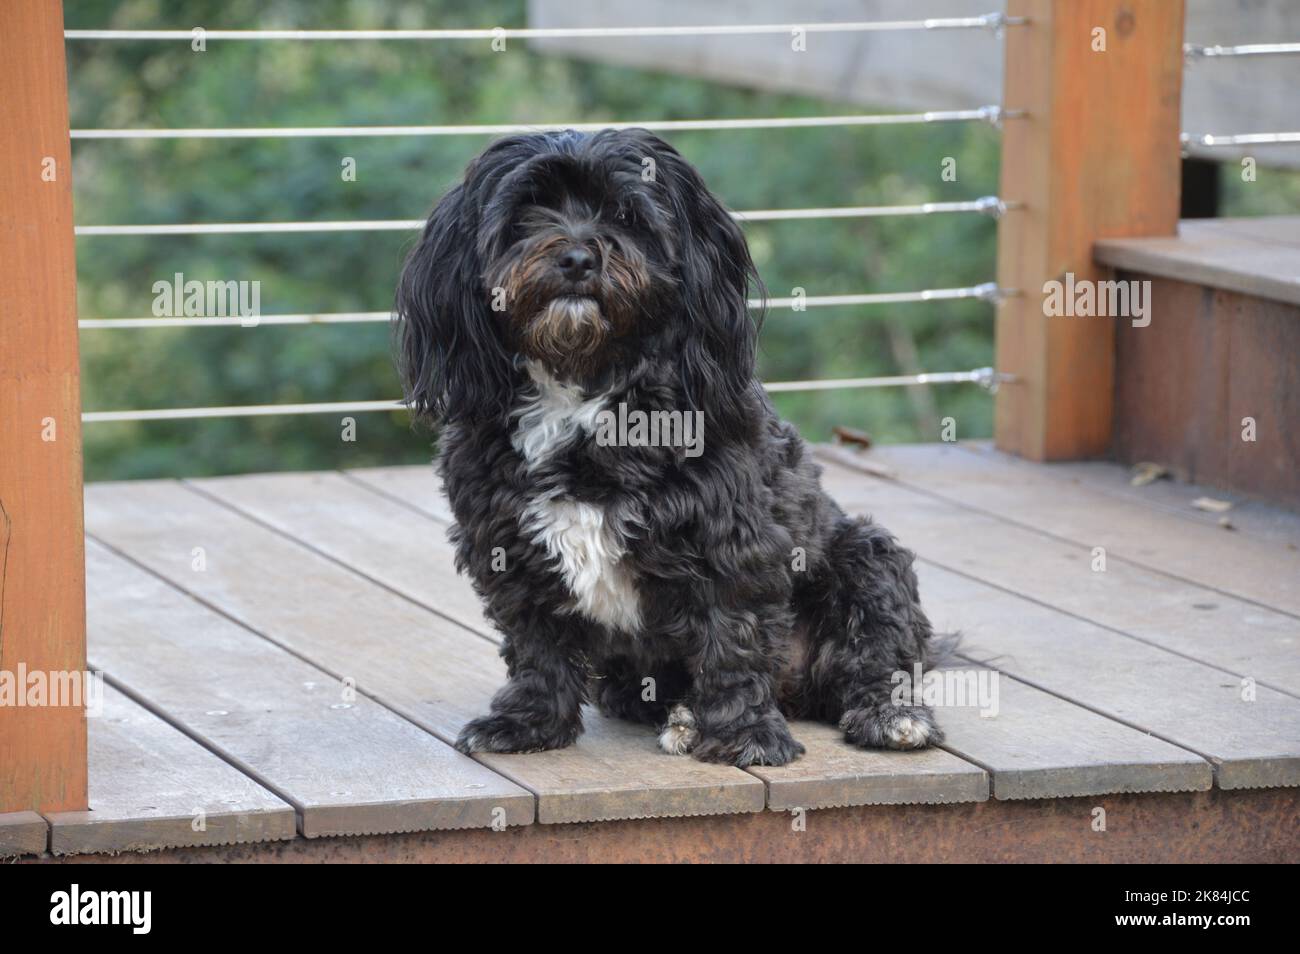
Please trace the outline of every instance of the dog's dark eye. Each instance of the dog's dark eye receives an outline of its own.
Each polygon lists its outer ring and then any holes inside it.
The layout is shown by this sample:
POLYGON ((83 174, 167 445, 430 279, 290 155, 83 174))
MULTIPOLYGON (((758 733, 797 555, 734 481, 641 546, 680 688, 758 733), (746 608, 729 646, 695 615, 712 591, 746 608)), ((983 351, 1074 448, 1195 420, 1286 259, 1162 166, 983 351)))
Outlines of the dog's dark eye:
POLYGON ((644 222, 641 211, 634 200, 618 206, 613 217, 615 222, 620 226, 627 229, 639 228, 644 222))

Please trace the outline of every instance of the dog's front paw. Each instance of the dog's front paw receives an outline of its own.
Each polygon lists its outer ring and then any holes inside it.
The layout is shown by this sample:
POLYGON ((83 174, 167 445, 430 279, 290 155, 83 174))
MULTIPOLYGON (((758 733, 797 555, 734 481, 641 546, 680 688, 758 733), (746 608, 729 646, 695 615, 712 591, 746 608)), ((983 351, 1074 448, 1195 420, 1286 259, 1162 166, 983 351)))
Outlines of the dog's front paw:
POLYGON ((766 720, 753 725, 730 727, 705 735, 695 748, 693 754, 697 759, 734 765, 741 768, 754 765, 780 766, 795 760, 805 752, 805 746, 793 739, 783 718, 766 720))
POLYGON ((463 727, 455 743, 455 748, 465 754, 476 752, 522 753, 534 752, 567 747, 575 741, 580 731, 579 726, 567 726, 548 730, 531 725, 506 714, 494 713, 471 720, 463 727))
POLYGON ((848 710, 842 716, 839 725, 849 743, 865 747, 900 749, 917 749, 942 742, 944 737, 929 707, 916 705, 908 706, 887 703, 848 710))

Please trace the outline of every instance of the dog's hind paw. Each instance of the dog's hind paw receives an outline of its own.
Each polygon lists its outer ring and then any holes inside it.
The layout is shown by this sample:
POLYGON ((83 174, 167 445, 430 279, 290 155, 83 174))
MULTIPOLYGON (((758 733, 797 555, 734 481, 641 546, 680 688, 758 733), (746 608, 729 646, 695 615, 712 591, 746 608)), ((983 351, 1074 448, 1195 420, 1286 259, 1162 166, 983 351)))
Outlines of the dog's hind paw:
POLYGON ((847 710, 838 724, 850 743, 866 747, 900 749, 917 749, 942 742, 944 737, 930 709, 924 706, 903 706, 888 703, 847 710))
POLYGON ((699 737, 694 715, 686 705, 680 703, 673 706, 669 713, 667 722, 659 734, 658 745, 663 752, 672 755, 683 755, 689 753, 697 744, 699 737))

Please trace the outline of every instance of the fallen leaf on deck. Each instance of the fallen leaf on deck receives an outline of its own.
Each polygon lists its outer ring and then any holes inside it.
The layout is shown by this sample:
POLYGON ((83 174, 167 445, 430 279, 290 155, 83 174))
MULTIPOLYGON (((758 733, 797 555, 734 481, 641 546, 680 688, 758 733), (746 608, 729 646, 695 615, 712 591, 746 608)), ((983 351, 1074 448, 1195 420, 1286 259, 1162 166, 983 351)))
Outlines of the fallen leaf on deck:
POLYGON ((833 434, 841 444, 849 444, 858 446, 864 449, 870 448, 873 442, 871 436, 863 431, 843 426, 835 426, 831 429, 833 434))
POLYGON ((1201 497, 1191 501, 1191 506, 1199 510, 1212 513, 1224 513, 1229 510, 1234 506, 1232 502, 1208 497, 1201 497))
POLYGON ((1162 465, 1151 462, 1140 462, 1134 466, 1134 473, 1130 482, 1132 487, 1140 487, 1169 476, 1168 470, 1162 465))

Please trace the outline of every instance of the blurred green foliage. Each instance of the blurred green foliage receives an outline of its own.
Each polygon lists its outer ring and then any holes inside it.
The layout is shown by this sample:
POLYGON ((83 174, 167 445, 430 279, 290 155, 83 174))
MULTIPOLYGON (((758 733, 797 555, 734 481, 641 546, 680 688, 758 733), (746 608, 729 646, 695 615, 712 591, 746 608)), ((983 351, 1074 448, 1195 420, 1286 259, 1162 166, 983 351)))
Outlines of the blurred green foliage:
MULTIPOLYGON (((830 114, 862 111, 861 106, 727 87, 713 82, 545 56, 514 40, 506 53, 492 53, 486 42, 219 42, 196 54, 186 42, 77 42, 68 43, 72 127, 282 126, 586 121, 830 114)), ((417 138, 78 141, 73 152, 78 224, 420 218, 487 140, 462 136, 417 138), (356 161, 356 181, 341 176, 345 156, 356 161)), ((385 324, 85 331, 82 336, 84 406, 87 410, 357 400, 397 397, 385 324)), ((980 124, 680 133, 670 137, 729 206, 736 209, 891 204, 972 198, 997 191, 998 133, 980 124), (957 182, 940 180, 943 158, 957 158, 957 182)), ((188 280, 260 281, 262 313, 387 310, 403 254, 414 236, 395 233, 82 238, 77 241, 81 317, 149 316, 155 282, 182 272, 188 280)), ((339 415, 88 425, 84 438, 89 479, 192 475, 425 461, 433 438, 395 413, 358 415, 355 442, 342 441, 339 415)), ((771 296, 788 296, 796 285, 815 295, 973 285, 993 279, 996 226, 984 216, 966 216, 767 223, 746 226, 753 252, 771 296)), ((864 376, 927 370, 963 370, 993 363, 990 306, 970 301, 770 312, 762 338, 761 373, 769 380, 864 376)), ((393 28, 525 25, 524 0, 85 0, 65 5, 68 28, 393 28)), ((962 438, 990 434, 992 401, 976 385, 779 395, 778 407, 813 440, 826 439, 836 423, 866 429, 882 442, 936 438, 941 416, 955 417, 962 438)))

